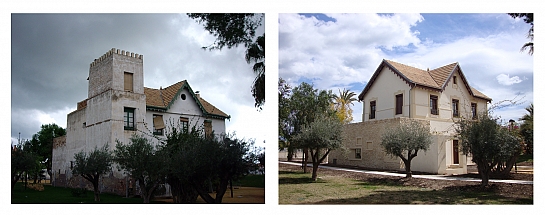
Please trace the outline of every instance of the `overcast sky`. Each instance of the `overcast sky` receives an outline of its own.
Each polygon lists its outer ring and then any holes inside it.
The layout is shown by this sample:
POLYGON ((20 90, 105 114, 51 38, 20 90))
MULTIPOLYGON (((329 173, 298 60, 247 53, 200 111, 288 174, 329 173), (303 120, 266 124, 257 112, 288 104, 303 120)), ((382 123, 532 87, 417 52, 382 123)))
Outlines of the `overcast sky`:
MULTIPOLYGON (((265 115, 254 107, 254 100, 249 89, 255 77, 251 65, 247 64, 244 58, 245 50, 244 46, 220 51, 205 51, 200 48, 212 44, 215 38, 204 30, 203 26, 183 14, 11 14, 11 133, 12 141, 16 143, 20 131, 22 139, 27 139, 39 131, 42 124, 54 123, 66 128, 66 115, 76 109, 77 102, 87 99, 89 63, 114 48, 144 55, 144 86, 153 88, 165 87, 186 79, 194 91, 199 91, 202 97, 232 117, 226 121, 226 132, 235 132, 238 138, 255 139, 257 145, 262 146, 266 135, 264 129, 259 129, 265 115)), ((264 33, 264 25, 258 29, 257 35, 264 33)))
MULTIPOLYGON (((349 89, 359 95, 383 59, 388 59, 422 69, 434 69, 457 61, 470 85, 493 99, 492 104, 507 99, 522 98, 520 105, 498 110, 493 113, 505 120, 513 119, 517 120, 527 112, 523 109, 533 102, 533 57, 519 50, 523 44, 529 41, 526 37, 530 25, 525 23, 520 19, 514 19, 505 13, 499 14, 367 14, 279 14, 279 76, 285 79, 291 86, 296 86, 302 82, 312 83, 317 89, 330 89, 337 94, 339 89, 349 89)), ((354 122, 361 122, 362 103, 355 102, 353 109, 354 122)))

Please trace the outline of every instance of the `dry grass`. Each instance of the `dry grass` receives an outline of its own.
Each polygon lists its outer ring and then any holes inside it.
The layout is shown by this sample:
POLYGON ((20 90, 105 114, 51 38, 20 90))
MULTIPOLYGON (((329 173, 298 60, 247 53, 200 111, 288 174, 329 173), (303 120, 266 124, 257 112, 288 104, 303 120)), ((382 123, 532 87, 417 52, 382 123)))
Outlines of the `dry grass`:
POLYGON ((279 204, 533 204, 533 196, 515 197, 500 195, 496 186, 484 190, 478 189, 478 185, 468 184, 451 185, 437 184, 439 186, 430 186, 434 183, 445 183, 445 181, 413 179, 408 180, 400 177, 380 176, 365 174, 356 174, 337 171, 333 171, 320 169, 318 173, 319 179, 315 182, 311 181, 310 173, 302 173, 298 166, 279 165, 279 204), (427 186, 418 186, 423 184, 427 186))

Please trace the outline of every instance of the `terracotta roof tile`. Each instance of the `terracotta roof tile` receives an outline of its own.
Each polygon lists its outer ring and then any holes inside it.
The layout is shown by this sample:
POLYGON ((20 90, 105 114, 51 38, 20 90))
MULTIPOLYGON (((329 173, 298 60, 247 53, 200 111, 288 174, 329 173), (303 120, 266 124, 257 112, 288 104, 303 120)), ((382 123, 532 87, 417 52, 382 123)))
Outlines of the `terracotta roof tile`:
MULTIPOLYGON (((168 108, 184 85, 189 84, 185 80, 176 83, 167 87, 162 89, 144 88, 144 93, 146 96, 146 105, 148 106, 160 108, 168 108)), ((225 113, 205 100, 193 94, 193 96, 198 97, 199 102, 201 107, 203 108, 206 113, 223 117, 229 118, 230 116, 225 113)))
POLYGON ((205 100, 199 97, 199 99, 204 108, 207 112, 211 114, 223 116, 228 117, 228 115, 211 104, 205 100))
POLYGON ((432 78, 442 87, 444 87, 449 78, 452 73, 452 72, 458 64, 459 63, 452 63, 448 65, 447 65, 434 69, 430 71, 429 72, 432 78))
POLYGON ((384 60, 388 63, 410 80, 418 84, 422 85, 436 88, 440 88, 440 86, 432 77, 427 71, 413 67, 403 64, 388 60, 384 60))
MULTIPOLYGON (((457 62, 453 63, 428 71, 417 68, 389 60, 384 59, 383 61, 375 73, 371 78, 367 85, 359 96, 358 95, 359 100, 362 100, 364 95, 370 88, 370 86, 374 81, 379 73, 385 65, 393 69, 395 73, 399 75, 409 83, 414 83, 421 86, 425 87, 429 87, 438 90, 443 91, 445 86, 446 86, 452 75, 454 70, 458 67, 459 69, 459 65, 457 62)), ((460 69, 460 75, 466 86, 471 92, 474 96, 490 101, 493 99, 491 99, 468 84, 463 74, 460 69)))

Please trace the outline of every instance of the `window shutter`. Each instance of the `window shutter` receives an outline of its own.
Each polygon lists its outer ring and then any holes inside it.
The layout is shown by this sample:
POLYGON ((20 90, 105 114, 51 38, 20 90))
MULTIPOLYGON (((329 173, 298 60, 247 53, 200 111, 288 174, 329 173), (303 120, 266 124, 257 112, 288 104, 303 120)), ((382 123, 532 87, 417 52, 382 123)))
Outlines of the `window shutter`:
POLYGON ((156 115, 153 120, 154 126, 156 130, 164 129, 165 127, 164 121, 163 120, 163 116, 161 115, 156 115))
POLYGON ((124 75, 124 90, 126 91, 133 92, 133 74, 131 73, 125 72, 124 75))

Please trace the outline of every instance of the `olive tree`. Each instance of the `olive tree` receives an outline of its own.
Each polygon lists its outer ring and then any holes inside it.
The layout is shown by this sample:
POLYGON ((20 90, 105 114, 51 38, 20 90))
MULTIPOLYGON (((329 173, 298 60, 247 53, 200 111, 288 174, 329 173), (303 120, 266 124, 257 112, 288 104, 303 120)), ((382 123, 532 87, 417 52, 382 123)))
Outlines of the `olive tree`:
POLYGON ((432 142, 431 141, 430 128, 421 122, 414 120, 409 120, 407 121, 401 121, 400 124, 392 128, 386 130, 382 137, 381 145, 384 149, 387 155, 400 157, 405 164, 406 178, 412 178, 411 165, 411 160, 417 156, 419 151, 427 151, 432 142))
POLYGON ((164 180, 165 176, 164 160, 162 155, 158 153, 156 147, 150 143, 150 141, 143 136, 135 135, 130 138, 130 142, 127 144, 117 141, 116 147, 114 151, 114 161, 118 164, 118 168, 123 170, 138 182, 142 195, 141 195, 145 203, 149 203, 151 198, 153 197, 153 193, 164 180))
POLYGON ((100 192, 98 187, 99 183, 100 176, 103 175, 111 170, 112 160, 112 155, 108 149, 108 145, 105 144, 103 147, 99 148, 95 146, 94 150, 89 153, 82 151, 74 155, 75 164, 72 170, 72 175, 80 175, 84 178, 92 183, 94 190, 94 201, 100 201, 100 192))
POLYGON ((334 115, 320 114, 315 117, 315 120, 308 125, 304 125, 300 133, 294 136, 292 142, 299 148, 304 148, 308 149, 313 164, 312 177, 313 182, 317 179, 317 172, 319 165, 323 162, 330 152, 332 150, 337 149, 342 147, 342 133, 343 123, 334 115))
POLYGON ((482 179, 481 186, 487 186, 489 181, 490 174, 495 167, 510 160, 515 155, 520 152, 520 139, 506 128, 502 128, 497 122, 498 121, 487 114, 482 114, 478 120, 474 120, 462 119, 456 123, 456 132, 461 143, 461 147, 464 154, 471 154, 473 163, 474 161, 477 165, 478 171, 482 179))

